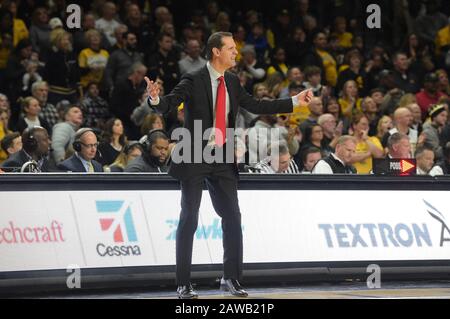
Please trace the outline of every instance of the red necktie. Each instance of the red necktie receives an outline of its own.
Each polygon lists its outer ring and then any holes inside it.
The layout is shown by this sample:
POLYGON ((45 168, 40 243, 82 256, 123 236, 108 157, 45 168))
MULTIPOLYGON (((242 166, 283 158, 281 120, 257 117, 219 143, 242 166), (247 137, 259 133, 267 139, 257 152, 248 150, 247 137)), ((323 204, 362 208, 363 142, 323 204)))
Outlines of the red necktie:
POLYGON ((220 76, 218 79, 219 82, 217 90, 216 103, 215 133, 215 144, 220 147, 225 143, 226 125, 226 92, 225 88, 224 77, 220 76), (223 134, 217 133, 219 131, 223 134))

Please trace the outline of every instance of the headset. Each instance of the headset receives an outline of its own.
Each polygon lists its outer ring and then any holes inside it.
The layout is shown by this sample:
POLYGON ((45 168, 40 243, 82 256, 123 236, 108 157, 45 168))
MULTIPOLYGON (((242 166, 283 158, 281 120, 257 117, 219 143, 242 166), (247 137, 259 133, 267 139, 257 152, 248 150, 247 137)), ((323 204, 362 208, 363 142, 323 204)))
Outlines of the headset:
POLYGON ((41 126, 34 126, 30 127, 27 127, 24 131, 22 135, 23 142, 23 146, 25 150, 30 152, 34 152, 36 151, 38 147, 38 143, 34 135, 36 129, 41 129, 45 130, 46 129, 41 126))
POLYGON ((141 143, 138 141, 129 141, 125 146, 123 152, 126 155, 128 155, 131 151, 133 148, 138 147, 142 152, 144 151, 142 143, 141 143))
POLYGON ((90 128, 82 128, 78 130, 75 135, 74 141, 72 144, 73 149, 77 152, 80 152, 81 150, 81 138, 84 134, 88 132, 92 132, 95 134, 94 130, 90 128))
POLYGON ((160 136, 155 136, 155 133, 159 132, 163 134, 165 138, 170 141, 170 139, 166 131, 162 129, 153 129, 149 131, 146 137, 147 137, 143 144, 146 151, 150 153, 152 145, 156 142, 156 139, 162 137, 160 136))

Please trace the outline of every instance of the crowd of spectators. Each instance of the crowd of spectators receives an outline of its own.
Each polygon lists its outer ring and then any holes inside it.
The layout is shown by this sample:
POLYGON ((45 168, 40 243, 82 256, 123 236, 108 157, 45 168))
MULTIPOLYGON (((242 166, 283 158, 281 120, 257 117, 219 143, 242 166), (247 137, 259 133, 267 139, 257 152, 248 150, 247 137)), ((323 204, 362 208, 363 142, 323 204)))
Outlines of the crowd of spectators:
POLYGON ((66 25, 66 1, 0 0, 0 171, 20 171, 23 163, 33 160, 39 164, 39 170, 165 172, 174 141, 169 139, 172 131, 183 126, 185 104, 164 115, 156 113, 147 103, 145 75, 159 83, 162 95, 169 93, 184 75, 206 66, 205 45, 210 34, 219 31, 232 32, 238 50, 237 65, 229 72, 235 72, 248 93, 259 99, 287 98, 311 88, 315 96, 308 105, 295 105, 292 114, 256 115, 241 109, 236 125, 245 133, 241 141, 246 147, 239 160, 248 171, 266 173, 372 173, 372 159, 405 157, 417 159, 417 173, 424 175, 448 174, 450 161, 450 120, 448 116, 450 101, 450 10, 447 1, 432 0, 378 1, 381 9, 381 29, 370 29, 366 24, 368 1, 306 0, 281 0, 269 5, 258 2, 199 0, 193 1, 111 0, 78 1, 82 9, 81 28, 69 29, 66 25), (80 165, 72 165, 78 158, 80 165), (275 129, 277 134, 266 134, 275 129))

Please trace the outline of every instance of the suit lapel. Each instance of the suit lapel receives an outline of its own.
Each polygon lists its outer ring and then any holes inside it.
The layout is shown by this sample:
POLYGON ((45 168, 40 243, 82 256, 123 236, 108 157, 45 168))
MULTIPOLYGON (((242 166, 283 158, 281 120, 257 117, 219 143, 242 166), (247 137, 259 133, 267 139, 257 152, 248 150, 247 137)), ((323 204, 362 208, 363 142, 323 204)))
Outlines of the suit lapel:
POLYGON ((235 95, 233 94, 234 90, 232 85, 233 77, 230 76, 229 72, 225 72, 225 80, 228 94, 229 98, 229 104, 230 108, 228 118, 228 127, 234 127, 234 122, 235 116, 233 115, 237 114, 237 102, 235 99, 235 95))
POLYGON ((84 165, 79 158, 75 155, 74 156, 74 163, 76 167, 76 169, 77 169, 81 172, 86 172, 86 169, 84 165))
POLYGON ((204 84, 208 99, 208 104, 209 102, 208 108, 207 106, 208 109, 211 121, 211 123, 213 123, 212 118, 213 120, 213 106, 214 104, 212 100, 212 92, 211 79, 209 73, 209 72, 206 66, 204 66, 201 73, 204 84))

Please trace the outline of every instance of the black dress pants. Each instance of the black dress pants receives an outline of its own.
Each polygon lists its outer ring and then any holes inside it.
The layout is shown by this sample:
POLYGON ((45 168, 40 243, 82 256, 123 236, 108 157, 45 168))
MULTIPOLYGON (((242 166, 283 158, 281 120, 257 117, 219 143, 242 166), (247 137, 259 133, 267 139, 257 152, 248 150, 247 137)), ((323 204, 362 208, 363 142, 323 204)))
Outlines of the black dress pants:
POLYGON ((199 210, 204 182, 205 181, 215 210, 222 220, 223 242, 224 254, 223 261, 224 279, 241 279, 242 274, 243 252, 243 248, 241 222, 241 217, 237 195, 237 177, 233 169, 234 164, 214 163, 212 164, 202 164, 198 169, 198 174, 187 180, 181 180, 181 212, 176 237, 176 276, 178 285, 184 285, 190 282, 193 241, 195 232, 197 228, 199 210))

